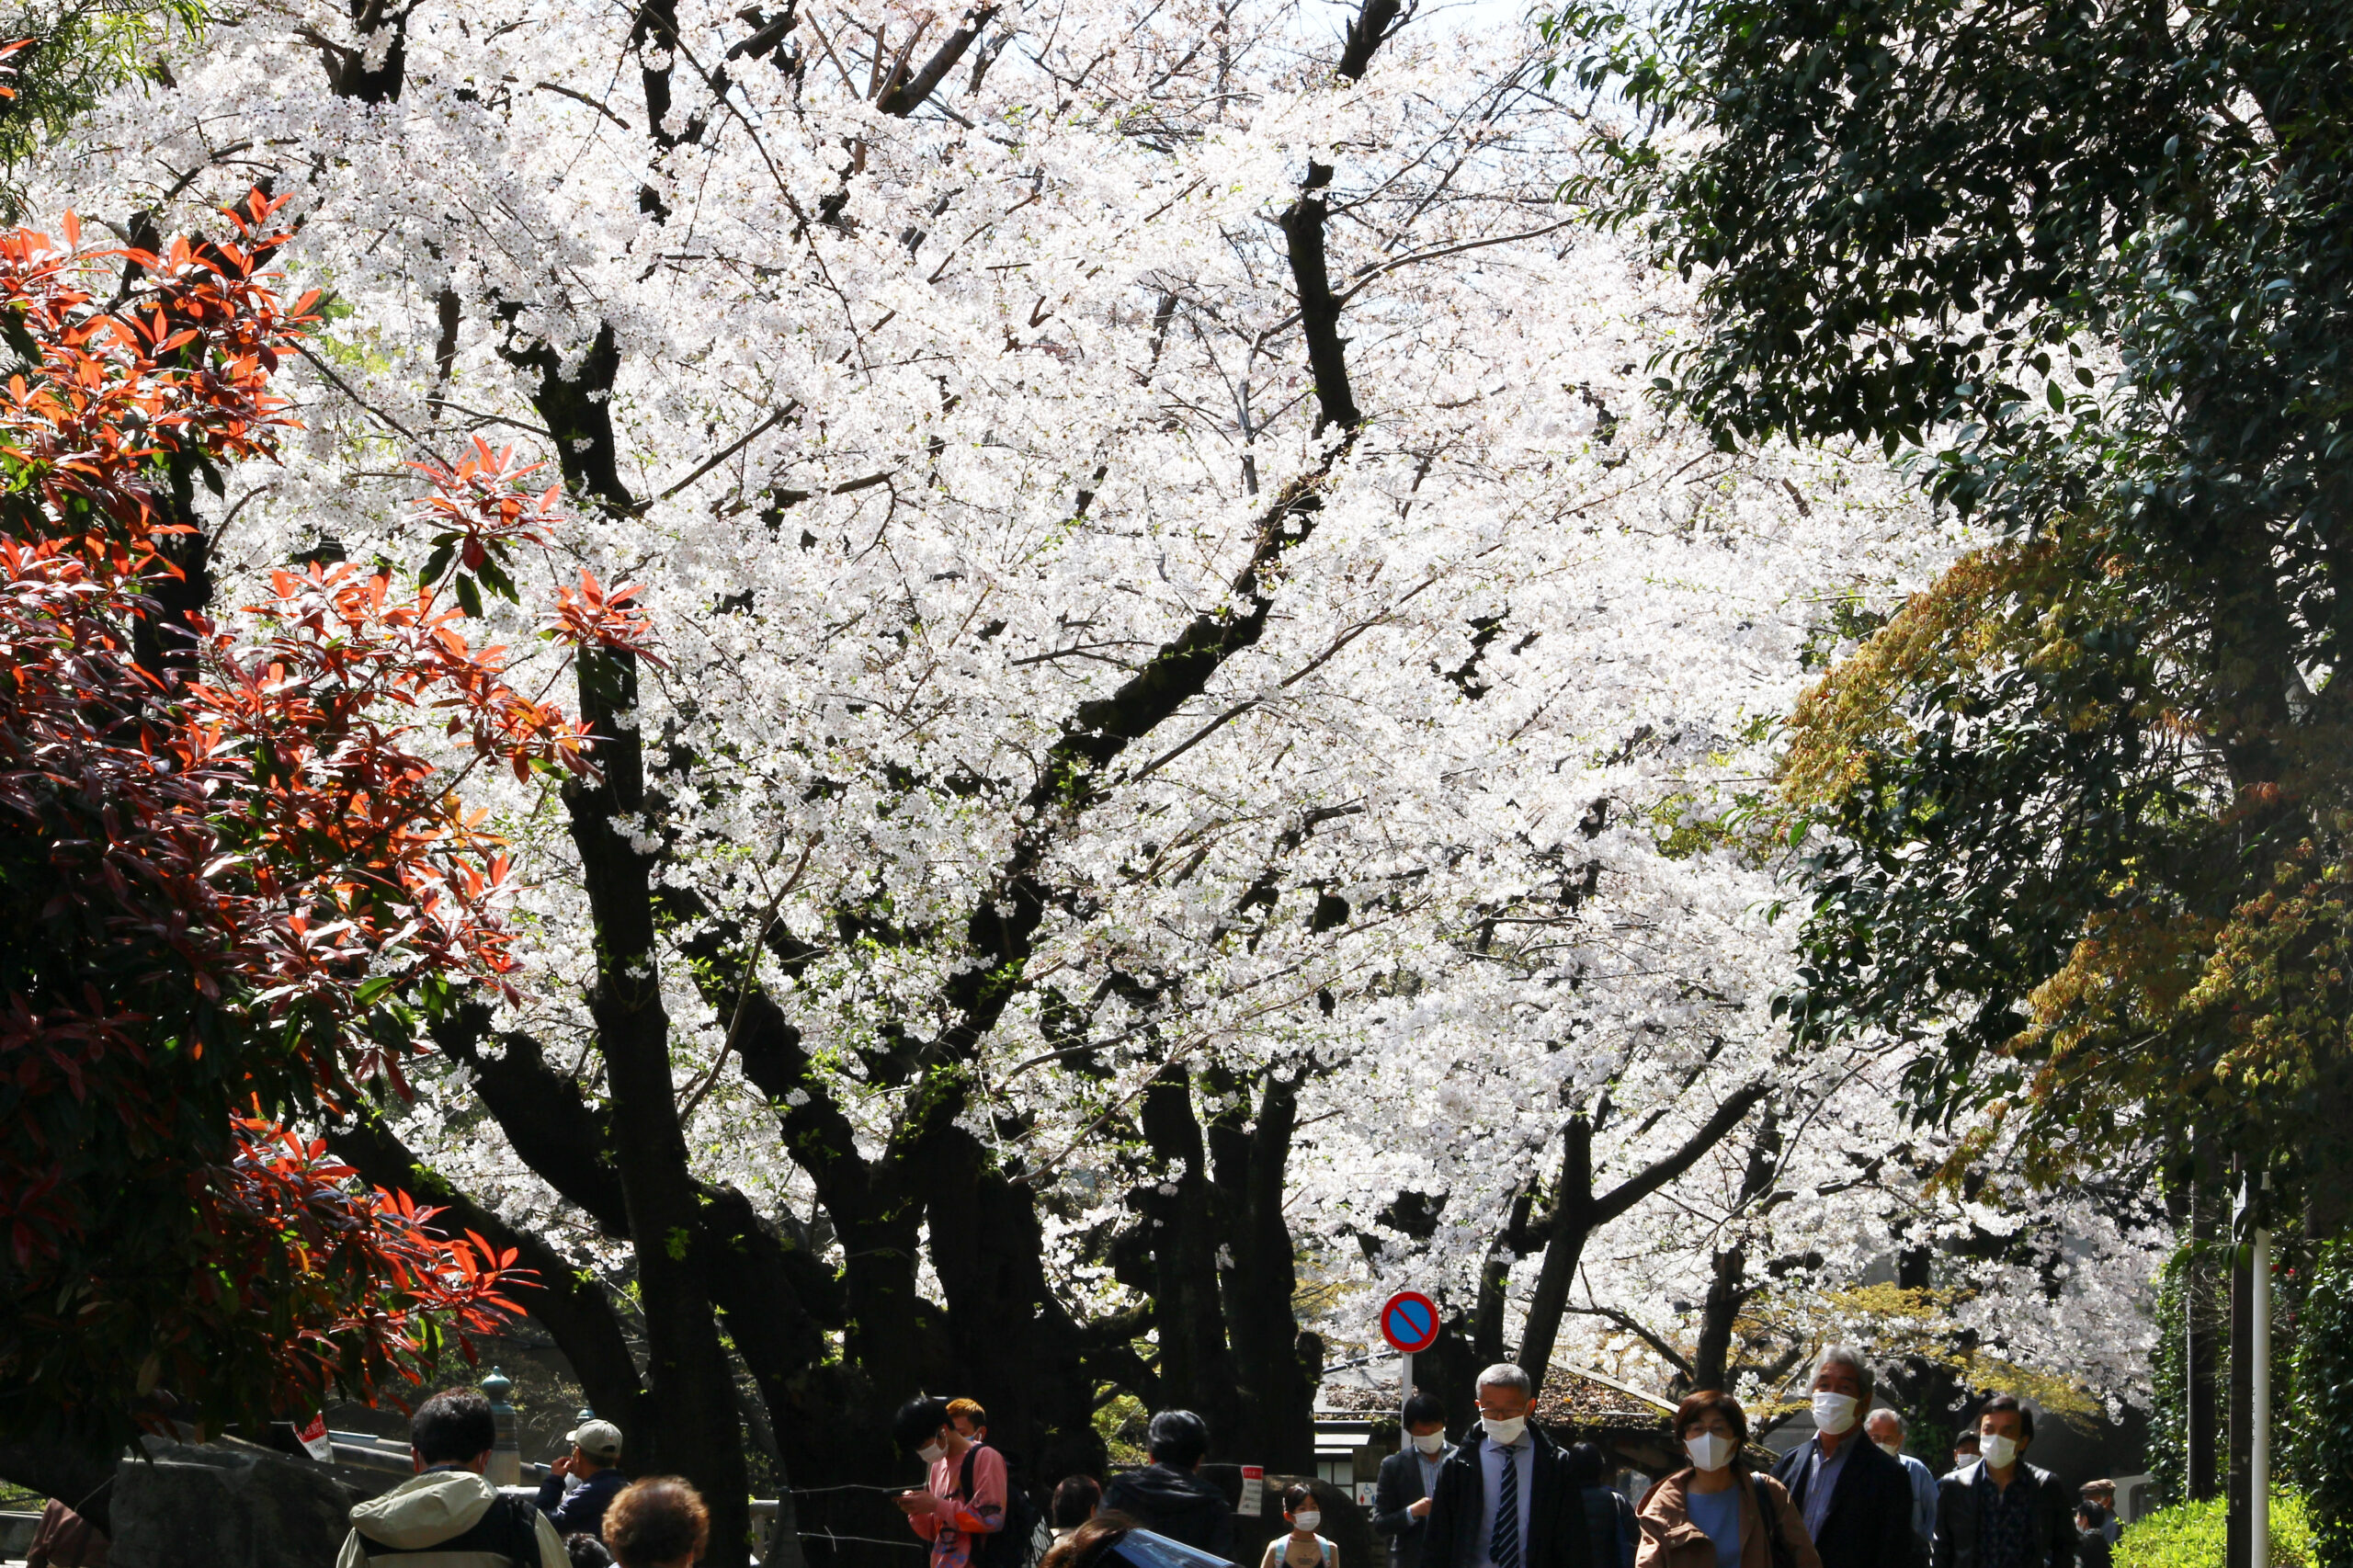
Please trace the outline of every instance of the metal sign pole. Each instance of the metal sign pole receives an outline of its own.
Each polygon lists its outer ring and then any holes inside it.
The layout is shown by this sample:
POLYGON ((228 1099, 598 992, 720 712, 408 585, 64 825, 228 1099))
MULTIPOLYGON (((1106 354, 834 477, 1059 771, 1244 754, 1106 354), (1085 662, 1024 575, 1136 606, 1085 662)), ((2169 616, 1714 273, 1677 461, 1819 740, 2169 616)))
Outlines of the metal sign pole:
POLYGON ((1400 1453, 1407 1451, 1411 1445, 1410 1436, 1407 1430, 1404 1416, 1405 1404, 1410 1401, 1414 1390, 1413 1378, 1414 1353, 1408 1351, 1401 1353, 1400 1425, 1400 1453))

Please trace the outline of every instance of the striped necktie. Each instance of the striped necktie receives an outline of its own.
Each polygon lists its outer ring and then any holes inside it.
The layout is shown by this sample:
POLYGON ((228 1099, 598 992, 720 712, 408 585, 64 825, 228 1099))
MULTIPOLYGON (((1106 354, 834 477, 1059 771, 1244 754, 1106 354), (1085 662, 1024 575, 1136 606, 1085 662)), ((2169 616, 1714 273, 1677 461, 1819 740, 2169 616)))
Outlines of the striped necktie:
POLYGON ((1516 1447, 1505 1447, 1500 1449, 1502 1457, 1502 1473, 1495 1506, 1490 1556, 1494 1568, 1520 1568, 1522 1559, 1519 1529, 1516 1447))

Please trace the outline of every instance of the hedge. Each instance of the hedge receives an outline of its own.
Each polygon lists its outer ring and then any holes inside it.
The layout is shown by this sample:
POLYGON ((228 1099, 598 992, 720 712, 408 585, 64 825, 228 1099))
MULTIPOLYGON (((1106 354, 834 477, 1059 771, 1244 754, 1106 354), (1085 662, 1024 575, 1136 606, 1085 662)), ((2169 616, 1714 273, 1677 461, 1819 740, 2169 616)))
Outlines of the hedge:
MULTIPOLYGON (((2222 1568, 2226 1556, 2227 1509, 2222 1499, 2170 1506, 2126 1527, 2113 1555, 2114 1568, 2222 1568)), ((2313 1538, 2302 1498, 2291 1494, 2275 1493, 2272 1506, 2270 1568, 2317 1568, 2313 1538)))

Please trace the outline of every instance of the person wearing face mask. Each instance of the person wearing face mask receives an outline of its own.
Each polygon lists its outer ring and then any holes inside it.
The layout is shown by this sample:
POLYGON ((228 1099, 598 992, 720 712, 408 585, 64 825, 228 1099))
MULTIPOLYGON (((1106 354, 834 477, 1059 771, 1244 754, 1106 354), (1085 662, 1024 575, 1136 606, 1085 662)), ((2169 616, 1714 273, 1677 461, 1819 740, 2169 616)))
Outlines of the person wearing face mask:
POLYGON ((1480 1414, 1479 1427, 1440 1464, 1427 1518, 1421 1568, 1612 1568, 1594 1563, 1582 1499, 1568 1475, 1565 1457, 1559 1446, 1527 1419, 1534 1391, 1528 1373, 1517 1365, 1499 1362, 1479 1374, 1474 1403, 1480 1414))
POLYGON ((930 1544, 929 1568, 973 1568, 985 1538, 1002 1528, 1006 1517, 1006 1472, 1002 1455, 983 1445, 976 1445, 953 1425, 947 1403, 933 1397, 918 1397, 904 1405, 893 1419, 893 1434, 901 1447, 914 1451, 926 1465, 926 1486, 900 1493, 894 1499, 916 1534, 930 1544))
POLYGON ((1941 1482, 1934 1568, 2076 1568, 2079 1542, 2074 1517, 2074 1500, 2047 1471, 2026 1462, 2023 1456, 2033 1437, 2033 1415, 2016 1397, 2004 1393, 1986 1401, 1979 1415, 1980 1462, 1941 1482))
POLYGON ((1406 1400, 1402 1414, 1405 1440, 1400 1452, 1383 1460, 1379 1471, 1371 1521, 1374 1530, 1388 1540, 1388 1568, 1420 1568, 1427 1517, 1440 1468, 1454 1449, 1446 1440, 1444 1410, 1434 1395, 1417 1390, 1406 1400))
POLYGON ((1979 1462, 1980 1437, 1974 1429, 1962 1431, 1956 1437, 1952 1452, 1952 1470, 1939 1480, 1949 1479, 1979 1462))
POLYGON ((1312 1487, 1303 1483, 1291 1484, 1284 1493, 1281 1506, 1290 1531, 1269 1541, 1262 1556, 1260 1568, 1338 1568, 1336 1545, 1318 1533, 1323 1516, 1312 1487))
POLYGON ((1826 1568, 1910 1568, 1915 1561, 1912 1488, 1902 1465, 1862 1434, 1861 1420, 1870 1406, 1875 1379, 1861 1352, 1850 1346, 1833 1344, 1817 1357, 1811 1395, 1814 1436, 1779 1461, 1773 1473, 1796 1502, 1807 1531, 1826 1568))
POLYGON ((1928 1568, 1935 1533, 1938 1479, 1923 1462, 1903 1451, 1908 1430, 1904 1418, 1893 1409, 1882 1408, 1872 1411, 1865 1423, 1866 1436, 1904 1467, 1913 1497, 1913 1525, 1915 1543, 1915 1568, 1928 1568))
POLYGON ((1702 1391, 1687 1397, 1675 1413, 1673 1427, 1690 1464, 1654 1483, 1636 1513, 1642 1537, 1635 1568, 1820 1568, 1820 1560, 1788 1493, 1776 1480, 1752 1472, 1742 1456, 1748 1434, 1745 1413, 1735 1399, 1718 1391, 1702 1391))

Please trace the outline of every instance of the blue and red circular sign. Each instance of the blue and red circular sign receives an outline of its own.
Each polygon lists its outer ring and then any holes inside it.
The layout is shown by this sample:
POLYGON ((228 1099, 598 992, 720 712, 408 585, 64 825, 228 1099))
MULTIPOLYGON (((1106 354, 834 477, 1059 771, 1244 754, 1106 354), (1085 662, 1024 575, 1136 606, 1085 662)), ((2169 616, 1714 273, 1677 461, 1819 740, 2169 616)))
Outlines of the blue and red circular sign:
POLYGON ((1432 1347, 1439 1337, 1438 1312, 1432 1299, 1417 1291, 1406 1290, 1396 1293, 1383 1304, 1379 1320, 1382 1335, 1392 1347, 1404 1354, 1415 1354, 1432 1347))

